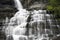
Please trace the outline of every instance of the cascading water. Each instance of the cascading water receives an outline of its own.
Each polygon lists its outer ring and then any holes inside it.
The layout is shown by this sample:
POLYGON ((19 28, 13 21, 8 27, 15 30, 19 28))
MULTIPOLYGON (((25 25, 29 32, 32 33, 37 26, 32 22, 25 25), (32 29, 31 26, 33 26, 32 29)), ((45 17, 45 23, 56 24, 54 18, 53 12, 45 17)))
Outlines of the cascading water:
POLYGON ((35 10, 32 12, 28 11, 25 9, 23 9, 23 7, 20 1, 18 0, 14 0, 16 6, 18 10, 19 11, 15 13, 17 14, 13 15, 15 16, 10 19, 10 24, 9 22, 7 29, 6 27, 6 31, 7 39, 5 40, 9 40, 8 37, 11 36, 13 37, 13 40, 51 40, 53 38, 49 39, 48 35, 50 34, 53 35, 53 31, 55 30, 51 30, 52 26, 51 28, 52 23, 51 25, 52 21, 50 17, 52 15, 46 14, 46 10, 37 10, 39 11, 35 10), (47 23, 50 25, 47 27, 47 26, 46 22, 47 23), (50 26, 50 30, 48 27, 50 26), (27 27, 28 24, 28 29, 27 27), (30 17, 30 15, 31 15, 31 16, 30 17), (30 18, 30 19, 29 20, 29 18, 30 18), (47 22, 47 21, 48 21, 49 22, 47 22), (27 31, 28 31, 28 32, 27 33, 27 31), (27 36, 27 34, 28 34, 28 35, 27 36))
POLYGON ((23 7, 20 1, 21 0, 14 0, 15 4, 15 6, 16 6, 18 10, 23 9, 23 7))

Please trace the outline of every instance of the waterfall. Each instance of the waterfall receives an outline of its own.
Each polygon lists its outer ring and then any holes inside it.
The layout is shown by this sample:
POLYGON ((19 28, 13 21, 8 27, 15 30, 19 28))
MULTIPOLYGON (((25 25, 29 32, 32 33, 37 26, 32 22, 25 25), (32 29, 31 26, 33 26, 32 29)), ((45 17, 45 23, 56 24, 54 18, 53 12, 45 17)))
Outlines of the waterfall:
POLYGON ((24 10, 20 0, 14 0, 16 8, 18 9, 18 13, 17 11, 16 14, 10 19, 10 23, 8 23, 8 26, 5 31, 6 31, 7 39, 5 40, 9 40, 8 37, 12 36, 13 38, 13 40, 52 40, 50 39, 49 39, 48 35, 52 35, 56 32, 53 30, 52 29, 53 25, 54 25, 56 24, 52 23, 52 19, 51 14, 47 14, 46 10, 41 10, 27 11, 25 8, 24 10), (49 28, 48 29, 48 27, 49 27, 49 28))
POLYGON ((20 1, 21 0, 14 0, 15 4, 15 5, 18 10, 23 9, 23 7, 20 1))

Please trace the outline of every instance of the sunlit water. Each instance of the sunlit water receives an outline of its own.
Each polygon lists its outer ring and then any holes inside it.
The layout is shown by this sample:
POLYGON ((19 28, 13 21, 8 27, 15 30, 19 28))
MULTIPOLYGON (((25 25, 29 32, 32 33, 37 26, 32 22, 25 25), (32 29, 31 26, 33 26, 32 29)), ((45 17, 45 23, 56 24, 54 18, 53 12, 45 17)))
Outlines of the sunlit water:
MULTIPOLYGON (((26 9, 23 9, 23 7, 21 3, 19 0, 14 0, 15 1, 15 4, 18 10, 18 12, 16 12, 16 14, 10 19, 10 23, 8 24, 8 27, 6 28, 6 35, 7 35, 7 39, 6 40, 8 40, 8 37, 11 36, 13 37, 13 40, 51 40, 52 38, 49 38, 48 35, 53 35, 54 34, 54 30, 52 30, 52 26, 55 26, 51 24, 54 24, 52 23, 52 19, 51 18, 52 15, 51 14, 46 14, 46 10, 38 10, 38 11, 37 10, 34 10, 34 11, 28 11, 26 9), (28 28, 27 28, 27 25, 28 25, 28 28), (29 19, 29 18, 31 18, 29 19), (28 21, 28 20, 30 20, 28 21), (47 22, 49 22, 47 23, 47 22), (47 27, 47 26, 49 26, 47 27), (49 27, 49 28, 48 27, 49 27)), ((58 34, 57 36, 59 36, 58 34)), ((54 28, 54 27, 53 28, 54 28)))

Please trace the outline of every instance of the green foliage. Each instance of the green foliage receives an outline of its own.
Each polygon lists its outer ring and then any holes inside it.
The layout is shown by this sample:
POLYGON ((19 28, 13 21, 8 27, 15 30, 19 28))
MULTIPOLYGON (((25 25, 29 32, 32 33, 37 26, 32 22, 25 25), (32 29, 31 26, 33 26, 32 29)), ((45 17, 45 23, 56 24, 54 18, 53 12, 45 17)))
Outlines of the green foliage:
POLYGON ((53 6, 56 6, 56 0, 49 0, 49 4, 53 6))
POLYGON ((48 0, 47 10, 52 11, 54 11, 53 14, 58 17, 60 17, 60 0, 48 0))
POLYGON ((60 0, 49 0, 48 3, 47 7, 48 5, 47 10, 49 6, 53 8, 54 10, 55 7, 59 7, 60 5, 60 0))
POLYGON ((49 0, 49 3, 47 3, 53 6, 58 6, 60 4, 60 0, 49 0))
POLYGON ((47 6, 47 10, 53 10, 53 7, 49 5, 47 6))

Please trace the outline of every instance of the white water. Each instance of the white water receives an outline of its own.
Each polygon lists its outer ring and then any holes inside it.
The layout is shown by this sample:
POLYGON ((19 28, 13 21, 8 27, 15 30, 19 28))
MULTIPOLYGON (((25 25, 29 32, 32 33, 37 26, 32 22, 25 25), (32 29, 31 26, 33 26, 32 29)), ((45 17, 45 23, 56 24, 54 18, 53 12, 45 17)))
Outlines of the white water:
POLYGON ((23 7, 20 1, 21 0, 14 0, 15 4, 15 5, 18 10, 23 9, 23 7))
MULTIPOLYGON (((25 34, 27 30, 26 30, 27 21, 30 14, 30 12, 27 11, 26 9, 23 9, 23 7, 21 3, 19 0, 14 0, 15 1, 15 5, 19 11, 20 11, 16 12, 16 14, 14 15, 14 17, 11 18, 10 20, 10 22, 7 28, 6 28, 6 30, 9 30, 7 32, 8 37, 9 35, 12 35, 14 40, 21 40, 21 39, 19 39, 20 37, 25 38, 26 40, 28 40, 28 37, 25 34), (16 26, 13 26, 16 23, 16 26)), ((35 10, 31 13, 33 15, 31 16, 31 20, 33 20, 33 21, 30 21, 30 24, 33 24, 34 23, 37 22, 38 25, 37 25, 37 29, 38 29, 37 31, 38 31, 38 35, 37 34, 38 38, 36 40, 40 39, 39 40, 42 40, 43 39, 43 36, 40 36, 40 31, 42 31, 42 29, 41 28, 39 29, 39 27, 38 28, 40 22, 44 22, 43 18, 44 19, 44 13, 46 13, 46 11, 45 10, 39 10, 37 11, 35 10), (43 13, 43 12, 45 12, 43 13), (41 37, 41 38, 40 38, 41 37)), ((32 29, 30 30, 30 28, 29 28, 29 38, 33 38, 32 40, 35 40, 34 38, 35 38, 35 35, 32 34, 32 29)), ((36 29, 33 29, 36 30, 36 29)), ((35 32, 36 33, 36 31, 35 32)), ((24 39, 23 40, 24 40, 24 39)))
MULTIPOLYGON (((41 40, 46 39, 44 40, 49 40, 48 34, 47 31, 51 34, 53 34, 51 31, 53 30, 47 29, 46 28, 46 18, 45 17, 49 18, 47 19, 49 22, 51 26, 51 24, 50 15, 48 14, 46 14, 46 10, 37 10, 39 11, 35 10, 32 12, 30 12, 25 9, 23 9, 23 7, 20 1, 21 0, 14 0, 15 4, 16 8, 17 6, 18 12, 15 13, 17 14, 13 15, 15 16, 10 19, 10 24, 9 22, 7 29, 6 27, 6 32, 7 38, 11 35, 12 35, 14 40, 41 40), (25 35, 27 30, 26 25, 27 27, 28 22, 27 21, 30 15, 31 13, 31 19, 29 23, 30 26, 28 31, 29 31, 29 35, 30 36, 25 35), (42 28, 45 27, 44 29, 42 28), (35 33, 32 33, 33 32, 35 33)), ((28 32, 27 32, 27 33, 28 33, 28 32)))

